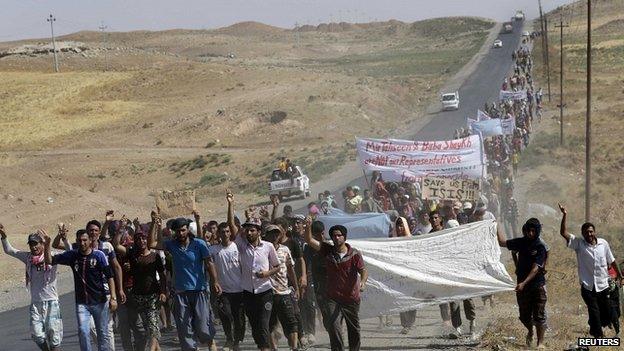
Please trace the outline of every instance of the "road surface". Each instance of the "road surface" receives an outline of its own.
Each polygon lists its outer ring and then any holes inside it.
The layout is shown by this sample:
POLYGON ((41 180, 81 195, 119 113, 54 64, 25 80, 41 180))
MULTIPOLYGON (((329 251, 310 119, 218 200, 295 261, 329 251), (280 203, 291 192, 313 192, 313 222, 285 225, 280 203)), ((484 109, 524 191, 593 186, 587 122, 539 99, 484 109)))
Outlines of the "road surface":
MULTIPOLYGON (((455 129, 466 126, 466 118, 476 116, 477 109, 482 108, 485 102, 496 101, 501 83, 511 68, 511 53, 519 46, 521 30, 516 27, 513 34, 498 35, 503 41, 503 48, 489 50, 473 72, 459 88, 460 100, 460 108, 455 111, 436 112, 430 121, 411 137, 416 140, 438 140, 451 139, 455 129)), ((479 342, 465 336, 455 341, 442 336, 443 332, 438 306, 419 310, 416 324, 411 333, 407 335, 401 335, 398 316, 394 316, 394 325, 379 330, 376 319, 365 320, 362 324, 362 350, 421 350, 442 349, 463 350, 475 347, 479 342)), ((0 350, 30 351, 37 348, 31 340, 28 323, 28 306, 0 313, 0 350)), ((79 350, 73 292, 62 296, 60 300, 65 331, 62 349, 68 351, 79 350)), ((333 181, 323 188, 338 194, 348 184, 366 185, 360 170, 345 169, 342 181, 333 181)), ((317 325, 317 345, 309 350, 329 350, 329 342, 325 331, 317 325)), ((481 301, 475 301, 477 305, 477 325, 481 330, 487 323, 487 308, 481 306, 481 301)), ((179 350, 179 346, 173 340, 173 333, 165 333, 161 344, 162 350, 179 350)), ((256 350, 250 335, 247 335, 242 350, 256 350)), ((303 208, 309 200, 291 201, 292 208, 303 208)), ((218 345, 223 345, 223 332, 219 327, 216 338, 218 345)), ((122 349, 117 338, 117 351, 122 349)), ((284 350, 285 343, 282 339, 281 345, 284 350)), ((322 189, 313 189, 316 193, 322 189)))

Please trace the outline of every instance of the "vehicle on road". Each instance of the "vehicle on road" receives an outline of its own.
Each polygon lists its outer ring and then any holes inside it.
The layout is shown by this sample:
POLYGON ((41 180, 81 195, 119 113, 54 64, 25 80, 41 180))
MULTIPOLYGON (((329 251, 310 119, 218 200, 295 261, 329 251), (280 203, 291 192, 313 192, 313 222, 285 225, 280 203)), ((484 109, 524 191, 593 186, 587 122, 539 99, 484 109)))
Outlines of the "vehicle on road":
POLYGON ((517 21, 522 21, 526 18, 525 17, 524 13, 520 10, 518 10, 514 16, 514 19, 517 21))
POLYGON ((498 39, 493 42, 493 47, 496 48, 502 48, 503 44, 501 40, 499 39, 498 39))
POLYGON ((522 34, 523 37, 527 37, 527 38, 531 36, 529 32, 527 31, 523 31, 522 34))
POLYGON ((443 107, 443 110, 455 110, 459 109, 459 95, 457 91, 453 93, 446 93, 442 94, 442 98, 441 99, 443 107))
POLYGON ((310 184, 308 176, 304 174, 302 169, 298 166, 294 166, 292 174, 284 172, 279 169, 274 169, 271 175, 269 186, 269 192, 270 196, 277 196, 281 201, 284 197, 299 196, 302 200, 306 197, 310 196, 310 184))
POLYGON ((512 22, 507 22, 503 23, 503 28, 502 33, 512 33, 513 31, 513 26, 512 22))

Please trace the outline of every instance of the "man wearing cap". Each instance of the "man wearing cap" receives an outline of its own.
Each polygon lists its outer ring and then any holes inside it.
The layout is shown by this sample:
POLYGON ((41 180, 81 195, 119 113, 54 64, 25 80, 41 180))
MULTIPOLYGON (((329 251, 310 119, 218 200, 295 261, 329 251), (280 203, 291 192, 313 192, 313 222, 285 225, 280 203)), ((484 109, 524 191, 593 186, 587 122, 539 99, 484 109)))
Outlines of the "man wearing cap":
POLYGON ((518 283, 515 290, 519 309, 519 319, 527 329, 526 344, 530 348, 533 340, 533 326, 536 327, 538 349, 544 348, 544 335, 546 328, 546 316, 545 307, 547 302, 545 273, 544 269, 546 260, 547 249, 542 240, 540 240, 541 224, 536 218, 531 218, 522 226, 523 237, 507 240, 505 236, 500 230, 500 226, 497 226, 497 237, 500 246, 517 252, 516 272, 518 283))
POLYGON ((163 241, 162 234, 158 229, 161 220, 158 213, 152 211, 152 221, 147 245, 152 249, 165 250, 170 253, 173 261, 175 295, 173 299, 173 310, 182 351, 189 351, 198 349, 198 343, 208 344, 211 350, 216 350, 216 345, 214 341, 215 329, 212 322, 209 298, 206 281, 206 269, 210 276, 210 281, 213 291, 218 295, 222 293, 214 266, 209 266, 209 251, 206 242, 191 235, 189 229, 189 220, 185 218, 177 218, 171 224, 171 230, 175 233, 173 239, 163 241))
POLYGON ((26 283, 31 295, 30 316, 31 335, 33 340, 41 350, 55 351, 60 349, 63 333, 63 326, 61 316, 56 284, 57 266, 45 264, 44 253, 44 245, 42 237, 37 233, 30 234, 27 240, 29 252, 18 250, 12 247, 7 238, 3 225, 0 223, 0 234, 3 248, 5 253, 23 262, 26 266, 26 283))
POLYGON ((332 351, 344 351, 344 344, 341 330, 343 317, 347 326, 350 351, 360 351, 360 325, 359 320, 360 292, 364 290, 368 276, 362 256, 358 251, 346 243, 347 235, 347 228, 341 225, 332 226, 328 231, 334 245, 319 241, 312 236, 311 218, 306 218, 306 225, 305 240, 311 248, 319 252, 326 262, 327 281, 332 283, 327 285, 327 306, 329 313, 329 317, 325 323, 325 327, 329 335, 332 351))
POLYGON ((230 240, 231 235, 230 228, 227 223, 224 222, 217 225, 217 232, 220 242, 209 247, 209 251, 210 259, 209 264, 214 267, 217 273, 223 293, 217 298, 217 305, 220 306, 219 311, 219 317, 222 323, 226 339, 226 347, 230 347, 235 351, 239 351, 239 343, 244 340, 245 330, 245 319, 242 305, 243 291, 241 285, 241 276, 242 276, 239 253, 237 245, 230 240))
POLYGON ((280 271, 280 265, 275 248, 271 243, 259 239, 262 228, 260 220, 250 217, 248 221, 242 225, 242 230, 234 223, 233 195, 229 190, 225 193, 228 206, 228 225, 235 236, 234 241, 239 251, 241 270, 241 287, 243 291, 243 302, 252 330, 252 335, 257 346, 262 351, 270 351, 269 323, 273 304, 273 287, 270 277, 280 271))

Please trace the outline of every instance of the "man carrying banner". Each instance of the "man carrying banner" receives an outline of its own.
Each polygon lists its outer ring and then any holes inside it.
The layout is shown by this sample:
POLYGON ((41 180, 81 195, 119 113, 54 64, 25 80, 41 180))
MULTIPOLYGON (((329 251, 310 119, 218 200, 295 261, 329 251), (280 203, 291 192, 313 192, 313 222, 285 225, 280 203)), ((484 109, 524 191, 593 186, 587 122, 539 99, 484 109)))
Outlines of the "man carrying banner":
POLYGON ((527 329, 526 344, 530 348, 533 340, 533 326, 535 326, 537 337, 537 349, 545 349, 544 342, 544 335, 546 328, 546 315, 545 308, 547 300, 545 273, 545 267, 547 250, 543 241, 539 238, 542 226, 537 218, 530 218, 522 227, 523 237, 508 240, 497 225, 497 236, 499 245, 517 253, 516 273, 517 277, 516 295, 519 308, 519 319, 527 329))

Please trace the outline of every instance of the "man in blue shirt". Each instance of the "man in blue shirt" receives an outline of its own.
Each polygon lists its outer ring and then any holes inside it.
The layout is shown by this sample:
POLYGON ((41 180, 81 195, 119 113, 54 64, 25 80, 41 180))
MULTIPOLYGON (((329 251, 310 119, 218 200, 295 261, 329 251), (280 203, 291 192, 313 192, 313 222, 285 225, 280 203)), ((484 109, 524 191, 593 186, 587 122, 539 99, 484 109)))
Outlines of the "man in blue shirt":
POLYGON ((97 343, 99 351, 109 351, 112 347, 110 340, 108 328, 109 314, 109 307, 111 312, 115 311, 117 307, 117 301, 115 285, 110 265, 106 256, 102 251, 92 249, 93 241, 87 232, 77 232, 76 239, 78 246, 78 250, 71 250, 52 256, 50 247, 51 241, 49 236, 42 231, 45 244, 44 248, 46 264, 59 265, 65 265, 71 267, 74 276, 76 311, 78 322, 80 349, 84 351, 91 351, 90 318, 94 319, 97 332, 97 343), (110 288, 110 303, 107 298, 108 293, 106 283, 110 288))
POLYGON ((162 234, 159 228, 162 222, 157 212, 152 212, 152 223, 147 245, 152 249, 167 250, 173 259, 175 296, 173 296, 173 310, 176 321, 178 334, 182 351, 197 350, 197 341, 209 345, 211 350, 217 350, 214 340, 215 329, 212 323, 210 303, 205 276, 206 269, 208 270, 212 287, 217 296, 222 293, 214 267, 209 266, 209 250, 205 241, 194 237, 189 230, 189 220, 182 218, 175 219, 172 223, 171 228, 175 233, 174 239, 163 241, 162 234))
POLYGON ((546 319, 545 306, 547 302, 545 272, 545 266, 547 251, 545 244, 539 237, 541 230, 541 225, 538 219, 531 218, 522 226, 523 237, 506 240, 505 236, 500 230, 500 226, 497 226, 497 234, 499 245, 517 252, 516 274, 518 283, 516 289, 517 300, 519 308, 519 318, 528 331, 526 338, 527 347, 530 347, 533 340, 533 325, 537 333, 537 343, 538 349, 545 349, 543 342, 546 328, 546 319))

